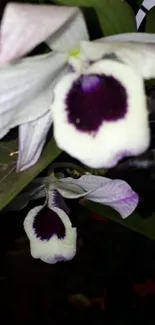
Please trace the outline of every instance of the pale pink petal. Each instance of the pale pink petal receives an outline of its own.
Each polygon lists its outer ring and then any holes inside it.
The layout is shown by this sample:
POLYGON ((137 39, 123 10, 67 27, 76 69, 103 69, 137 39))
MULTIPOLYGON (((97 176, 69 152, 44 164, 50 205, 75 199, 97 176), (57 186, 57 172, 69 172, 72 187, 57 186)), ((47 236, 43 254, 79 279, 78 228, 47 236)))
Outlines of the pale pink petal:
MULTIPOLYGON (((59 181, 59 184, 58 190, 60 190, 64 197, 70 197, 68 196, 70 185, 76 185, 81 190, 82 188, 85 192, 85 198, 92 201, 103 204, 107 205, 113 208, 124 218, 128 217, 135 209, 138 205, 139 199, 138 195, 132 189, 129 184, 124 181, 120 180, 112 180, 108 178, 99 176, 90 175, 86 175, 78 179, 69 178, 61 179, 61 185, 59 181), (68 193, 65 196, 65 190, 68 193), (68 190, 66 189, 68 185, 68 190)), ((79 193, 77 191, 77 198, 79 197, 79 193)))
MULTIPOLYGON (((50 39, 50 43, 64 34, 65 31, 70 29, 71 22, 76 18, 76 15, 79 15, 79 9, 74 7, 55 6, 47 5, 21 4, 13 3, 9 3, 6 7, 3 16, 1 25, 0 36, 0 63, 1 65, 5 63, 21 57, 30 51, 43 41, 50 39)), ((80 40, 77 32, 76 42, 80 40)), ((79 22, 77 22, 77 27, 79 26, 79 22)), ((68 35, 70 39, 70 34, 68 31, 68 35)), ((65 47, 67 43, 65 39, 65 47)), ((62 46, 61 48, 62 52, 63 50, 62 46)), ((86 26, 84 29, 86 30, 86 26)))

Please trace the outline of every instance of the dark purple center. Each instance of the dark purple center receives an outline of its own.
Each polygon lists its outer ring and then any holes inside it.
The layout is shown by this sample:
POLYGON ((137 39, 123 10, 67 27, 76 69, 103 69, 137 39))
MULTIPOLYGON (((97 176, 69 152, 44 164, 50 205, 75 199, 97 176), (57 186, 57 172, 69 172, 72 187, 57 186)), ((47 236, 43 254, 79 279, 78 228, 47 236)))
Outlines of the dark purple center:
POLYGON ((33 227, 35 231, 37 237, 38 237, 42 240, 49 240, 53 235, 57 235, 58 238, 61 239, 65 237, 65 227, 63 223, 57 214, 57 213, 47 207, 44 207, 43 209, 39 211, 39 212, 36 216, 33 223, 33 227))
POLYGON ((73 85, 66 98, 66 102, 68 117, 69 122, 75 125, 78 130, 86 132, 97 132, 103 121, 116 121, 123 118, 127 112, 127 96, 126 91, 122 84, 112 76, 101 75, 97 75, 82 75, 78 80, 73 83, 73 85))

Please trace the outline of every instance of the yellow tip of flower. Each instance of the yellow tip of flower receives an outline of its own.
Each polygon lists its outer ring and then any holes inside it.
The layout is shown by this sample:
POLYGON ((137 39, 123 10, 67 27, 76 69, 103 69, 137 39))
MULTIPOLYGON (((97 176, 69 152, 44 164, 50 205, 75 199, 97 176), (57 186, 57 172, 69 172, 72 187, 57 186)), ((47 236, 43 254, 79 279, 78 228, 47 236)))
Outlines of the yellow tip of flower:
POLYGON ((69 51, 68 55, 69 53, 69 57, 77 57, 80 53, 80 48, 79 48, 69 51))

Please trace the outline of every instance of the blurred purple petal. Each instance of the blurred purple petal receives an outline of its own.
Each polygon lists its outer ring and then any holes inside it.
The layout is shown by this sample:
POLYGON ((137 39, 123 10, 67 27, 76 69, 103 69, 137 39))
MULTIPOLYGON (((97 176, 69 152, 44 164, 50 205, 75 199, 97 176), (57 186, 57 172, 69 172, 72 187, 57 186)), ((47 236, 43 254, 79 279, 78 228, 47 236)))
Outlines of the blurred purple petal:
POLYGON ((81 188, 86 191, 85 198, 92 201, 103 204, 107 205, 113 208, 124 218, 128 217, 134 211, 138 204, 139 200, 138 194, 133 191, 129 184, 124 181, 120 180, 112 180, 108 178, 99 176, 90 175, 86 175, 78 179, 67 178, 61 180, 62 186, 70 186, 69 184, 75 185, 81 189, 81 188))
POLYGON ((42 151, 42 149, 45 143, 47 134, 52 123, 52 119, 51 112, 47 112, 45 115, 34 121, 24 124, 19 127, 19 155, 17 165, 17 171, 21 171, 35 164, 39 158, 42 151))
POLYGON ((89 200, 103 204, 107 205, 111 207, 117 211, 121 216, 123 218, 125 218, 132 214, 132 213, 136 208, 138 204, 139 200, 139 198, 138 194, 134 192, 130 186, 125 181, 119 180, 109 180, 109 182, 104 185, 87 196, 85 197, 89 200))

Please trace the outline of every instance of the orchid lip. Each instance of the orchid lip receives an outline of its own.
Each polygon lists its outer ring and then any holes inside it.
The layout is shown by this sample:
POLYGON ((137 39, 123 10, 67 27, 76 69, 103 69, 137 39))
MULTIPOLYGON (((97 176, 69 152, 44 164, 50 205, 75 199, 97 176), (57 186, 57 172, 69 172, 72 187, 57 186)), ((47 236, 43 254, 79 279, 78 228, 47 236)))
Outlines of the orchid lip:
POLYGON ((112 121, 116 121, 124 118, 127 112, 127 96, 126 91, 123 85, 116 79, 112 76, 103 75, 95 74, 82 75, 73 83, 72 87, 68 93, 66 97, 66 108, 68 116, 68 121, 75 126, 76 129, 83 132, 97 132, 100 127, 104 121, 108 122, 112 121))
POLYGON ((31 254, 33 258, 40 259, 45 263, 54 264, 61 261, 67 261, 71 259, 75 256, 76 252, 76 248, 77 234, 76 228, 72 226, 71 222, 68 216, 62 209, 55 206, 54 204, 52 191, 50 190, 48 194, 48 199, 52 196, 51 200, 47 202, 49 206, 45 205, 41 206, 37 206, 31 210, 29 212, 24 221, 24 228, 27 235, 30 241, 31 254))
POLYGON ((132 190, 132 189, 125 181, 117 180, 112 180, 104 177, 91 175, 85 175, 77 179, 67 178, 60 180, 58 186, 48 191, 48 206, 38 206, 30 210, 24 222, 24 228, 30 241, 31 255, 35 258, 40 258, 44 263, 54 264, 58 262, 70 261, 75 255, 78 249, 77 244, 77 233, 76 228, 72 227, 71 221, 66 213, 59 207, 57 207, 62 201, 60 199, 61 194, 56 189, 58 187, 59 191, 62 187, 67 192, 66 196, 64 192, 65 197, 70 198, 72 197, 72 193, 68 195, 68 187, 71 188, 75 194, 77 192, 75 198, 82 197, 78 190, 82 188, 85 192, 85 198, 88 200, 107 205, 119 212, 123 219, 128 216, 134 211, 138 204, 139 200, 138 194, 132 190))

